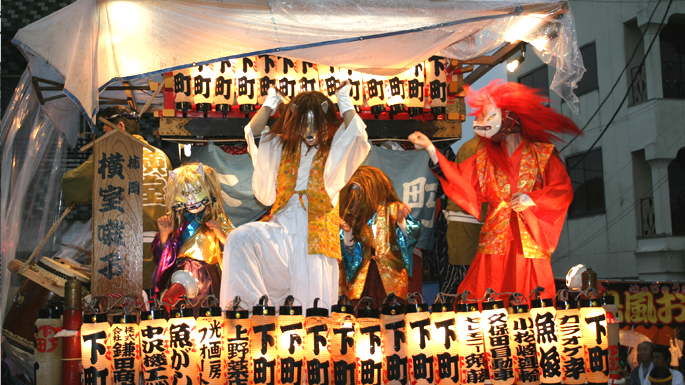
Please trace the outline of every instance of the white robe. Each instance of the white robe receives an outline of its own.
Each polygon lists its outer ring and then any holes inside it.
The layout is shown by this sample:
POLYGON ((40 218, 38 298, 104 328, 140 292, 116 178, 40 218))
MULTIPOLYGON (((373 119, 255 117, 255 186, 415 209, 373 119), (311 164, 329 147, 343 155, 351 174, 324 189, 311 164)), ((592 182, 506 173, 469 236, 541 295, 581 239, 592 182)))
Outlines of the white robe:
MULTIPOLYGON (((308 218, 306 209, 302 207, 298 194, 294 194, 287 204, 267 222, 252 222, 238 227, 230 233, 225 243, 221 295, 221 305, 225 310, 237 295, 251 307, 264 293, 268 295, 274 306, 280 306, 288 295, 293 295, 305 308, 311 307, 315 298, 321 298, 329 308, 338 298, 338 261, 322 254, 308 255, 308 218)), ((364 123, 356 114, 346 129, 342 124, 334 136, 324 169, 324 185, 333 205, 337 204, 339 192, 366 157, 370 149, 364 123)), ((245 128, 245 135, 254 168, 253 181, 253 191, 257 199, 266 206, 272 206, 276 199, 277 176, 282 154, 281 138, 268 135, 268 127, 263 133, 259 148, 255 144, 250 125, 245 128)), ((306 144, 302 143, 300 164, 294 191, 306 191, 312 162, 317 149, 312 147, 308 153, 306 144)), ((304 206, 307 207, 307 197, 303 196, 304 206)))

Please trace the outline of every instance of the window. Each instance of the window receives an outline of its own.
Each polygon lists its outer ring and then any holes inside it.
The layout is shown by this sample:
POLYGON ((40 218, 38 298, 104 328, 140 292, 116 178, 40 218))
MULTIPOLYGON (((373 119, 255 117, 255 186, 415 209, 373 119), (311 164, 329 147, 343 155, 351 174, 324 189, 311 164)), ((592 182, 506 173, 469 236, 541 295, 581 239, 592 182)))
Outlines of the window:
POLYGON ((547 65, 543 65, 538 67, 530 72, 518 78, 518 83, 534 88, 538 89, 542 89, 542 93, 545 97, 549 98, 549 85, 547 69, 547 65))
POLYGON ((663 97, 681 99, 685 98, 685 43, 682 38, 685 33, 685 24, 673 22, 669 22, 661 31, 659 37, 661 60, 662 75, 663 97))
POLYGON ((573 187, 574 193, 574 197, 569 210, 569 217, 574 217, 587 215, 605 213, 605 207, 602 154, 601 149, 596 149, 586 154, 582 153, 574 156, 568 157, 566 161, 573 187))
POLYGON ((581 79, 575 92, 577 96, 580 96, 595 90, 598 90, 597 58, 595 43, 593 42, 580 48, 580 51, 586 71, 581 79))
POLYGON ((668 172, 671 213, 672 235, 685 235, 685 148, 682 148, 678 151, 676 159, 669 164, 668 172))

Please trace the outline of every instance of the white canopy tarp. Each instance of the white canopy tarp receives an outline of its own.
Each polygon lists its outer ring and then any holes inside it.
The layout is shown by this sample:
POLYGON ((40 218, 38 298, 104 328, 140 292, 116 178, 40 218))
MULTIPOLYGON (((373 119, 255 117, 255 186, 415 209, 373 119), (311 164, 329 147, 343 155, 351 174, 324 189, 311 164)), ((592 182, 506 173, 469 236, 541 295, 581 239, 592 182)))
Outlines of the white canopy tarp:
MULTIPOLYGON (((554 61, 557 71, 551 88, 572 105, 576 100, 572 91, 584 71, 578 48, 570 8, 559 18, 550 18, 568 5, 564 2, 535 0, 521 1, 396 0, 298 0, 294 1, 262 0, 199 1, 185 0, 80 0, 19 30, 13 41, 26 54, 33 75, 65 82, 65 92, 91 123, 98 110, 98 94, 112 82, 148 77, 172 70, 251 55, 272 54, 379 75, 397 74, 437 53, 455 59, 470 59, 494 51, 508 39, 519 39, 531 42, 546 37, 550 40, 541 55, 546 62, 554 61)), ((75 133, 56 124, 72 144, 75 133)))

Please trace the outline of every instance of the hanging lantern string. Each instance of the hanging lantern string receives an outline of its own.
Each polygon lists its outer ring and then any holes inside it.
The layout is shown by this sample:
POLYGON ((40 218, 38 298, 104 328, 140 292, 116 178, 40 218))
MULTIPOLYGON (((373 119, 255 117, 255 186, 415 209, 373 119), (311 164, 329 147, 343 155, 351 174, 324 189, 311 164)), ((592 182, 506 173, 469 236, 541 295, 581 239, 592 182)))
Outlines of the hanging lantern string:
MULTIPOLYGON (((126 300, 130 299, 134 299, 134 305, 131 306, 132 309, 140 310, 140 306, 138 304, 143 304, 143 297, 139 294, 127 294, 118 298, 112 305, 108 307, 105 313, 111 312, 112 310, 120 305, 123 307, 124 314, 128 315, 130 313, 127 313, 128 309, 126 300)), ((102 296, 98 296, 108 299, 110 297, 102 296)))
POLYGON ((235 296, 235 297, 230 307, 231 312, 232 311, 237 311, 241 309, 240 305, 242 302, 242 300, 240 296, 235 296))
POLYGON ((357 304, 354 309, 355 314, 356 314, 359 307, 363 304, 368 308, 370 308, 370 305, 374 303, 375 303, 375 301, 372 297, 366 296, 364 297, 362 297, 357 304))
POLYGON ((215 295, 211 294, 209 295, 201 298, 200 305, 202 307, 208 307, 205 305, 211 302, 210 306, 218 306, 219 302, 218 298, 215 295))
POLYGON ((540 299, 540 294, 543 292, 545 292, 545 290, 543 287, 539 286, 534 289, 531 292, 527 299, 533 298, 534 299, 540 299))
POLYGON ((407 303, 413 304, 417 304, 416 299, 417 296, 419 296, 421 303, 425 303, 426 302, 425 299, 422 294, 418 292, 413 292, 415 293, 411 293, 407 294, 407 303))

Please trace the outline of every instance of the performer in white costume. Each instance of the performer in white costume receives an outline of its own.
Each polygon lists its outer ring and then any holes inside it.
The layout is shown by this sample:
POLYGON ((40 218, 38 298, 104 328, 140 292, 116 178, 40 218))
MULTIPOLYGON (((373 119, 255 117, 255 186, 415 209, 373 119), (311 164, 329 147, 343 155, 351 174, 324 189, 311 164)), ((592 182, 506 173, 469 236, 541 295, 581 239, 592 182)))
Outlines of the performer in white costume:
POLYGON ((340 259, 338 194, 370 151, 364 122, 355 112, 349 93, 350 85, 344 82, 336 93, 341 119, 337 119, 333 102, 319 92, 302 92, 286 104, 282 104, 282 94, 272 87, 264 104, 245 129, 245 135, 254 168, 253 189, 255 196, 263 205, 272 206, 270 215, 262 221, 245 224, 231 232, 225 244, 221 293, 222 308, 226 308, 236 295, 253 304, 264 293, 277 305, 291 294, 307 307, 316 297, 331 305, 338 295, 338 263, 340 259), (270 130, 265 124, 279 106, 279 119, 270 130), (255 144, 255 136, 261 136, 259 147, 255 144))

